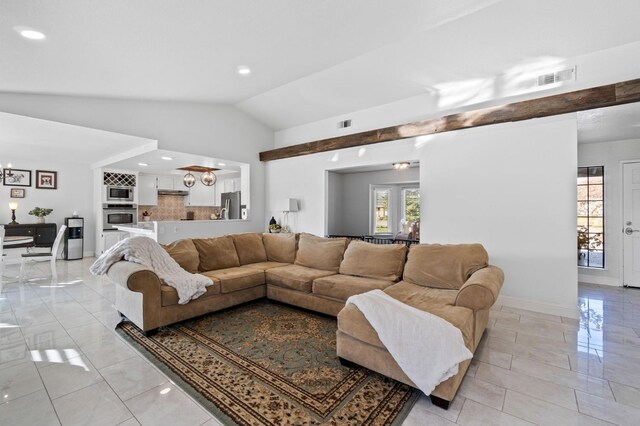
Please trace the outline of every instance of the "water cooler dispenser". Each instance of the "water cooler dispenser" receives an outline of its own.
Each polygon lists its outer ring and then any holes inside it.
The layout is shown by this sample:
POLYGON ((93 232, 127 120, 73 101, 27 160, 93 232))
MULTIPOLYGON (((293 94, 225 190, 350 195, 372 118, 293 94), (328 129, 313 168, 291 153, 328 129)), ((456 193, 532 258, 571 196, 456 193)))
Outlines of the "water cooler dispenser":
POLYGON ((83 259, 83 239, 84 219, 76 217, 65 218, 65 224, 67 227, 65 234, 64 259, 68 260, 83 259))

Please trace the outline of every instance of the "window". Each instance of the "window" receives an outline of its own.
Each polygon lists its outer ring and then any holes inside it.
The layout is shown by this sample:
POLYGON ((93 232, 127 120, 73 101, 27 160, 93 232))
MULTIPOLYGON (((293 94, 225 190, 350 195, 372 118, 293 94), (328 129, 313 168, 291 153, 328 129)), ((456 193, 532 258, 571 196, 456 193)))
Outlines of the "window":
POLYGON ((388 234, 392 233, 390 212, 389 210, 391 194, 391 188, 387 187, 373 187, 373 207, 372 211, 373 221, 373 234, 388 234))
POLYGON ((407 223, 418 222, 420 221, 420 193, 419 188, 404 188, 402 191, 402 212, 401 216, 407 223))
POLYGON ((578 195, 577 206, 577 232, 578 266, 598 268, 604 268, 604 166, 595 166, 591 167, 578 167, 577 190, 578 195))

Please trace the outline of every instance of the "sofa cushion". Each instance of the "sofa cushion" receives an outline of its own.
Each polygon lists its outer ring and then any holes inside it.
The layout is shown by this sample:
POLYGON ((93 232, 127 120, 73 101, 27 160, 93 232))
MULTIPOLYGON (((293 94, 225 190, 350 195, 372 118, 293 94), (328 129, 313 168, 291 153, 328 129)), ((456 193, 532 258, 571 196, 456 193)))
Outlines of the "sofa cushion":
POLYGON ((276 262, 266 261, 268 262, 264 262, 254 263, 245 265, 243 266, 247 268, 258 269, 264 271, 270 269, 288 265, 288 263, 276 262))
POLYGON ((319 278, 335 274, 330 271, 320 270, 297 265, 288 265, 286 266, 269 269, 265 272, 267 284, 308 293, 311 293, 313 280, 319 278))
POLYGON ((232 267, 234 268, 221 269, 212 271, 204 272, 203 275, 220 281, 220 287, 223 294, 229 293, 254 287, 265 284, 265 278, 264 273, 262 270, 243 267, 232 267))
MULTIPOLYGON (((472 352, 475 348, 474 334, 475 318, 472 310, 462 307, 454 306, 444 302, 448 300, 455 300, 455 291, 436 289, 431 289, 408 283, 401 283, 390 286, 384 291, 393 297, 411 306, 438 316, 444 319, 461 330, 465 344, 472 352), (451 292, 453 296, 446 293, 451 292)), ((359 340, 381 348, 385 348, 378 335, 362 313, 355 305, 348 304, 338 315, 338 329, 344 333, 359 340)))
POLYGON ((299 238, 298 249, 294 263, 301 266, 328 271, 338 272, 347 243, 346 238, 322 238, 310 234, 302 233, 299 238))
POLYGON ((312 293, 316 295, 335 299, 344 300, 348 299, 350 296, 367 292, 373 290, 378 289, 382 290, 392 285, 392 282, 369 278, 338 274, 315 279, 312 285, 312 293))
POLYGON ((288 233, 281 233, 277 234, 265 233, 262 236, 265 249, 268 261, 287 263, 292 263, 295 261, 296 253, 296 245, 297 243, 296 234, 288 233))
POLYGON ((426 298, 436 300, 446 305, 455 305, 455 303, 458 292, 457 290, 425 287, 404 281, 399 282, 385 289, 385 293, 396 299, 404 302, 406 300, 420 300, 426 298))
POLYGON ((193 239, 193 242, 199 254, 199 271, 207 271, 237 267, 241 265, 237 254, 232 236, 222 236, 222 237, 203 239, 193 239))
POLYGON ((256 233, 245 233, 241 234, 236 234, 232 235, 236 251, 241 265, 252 264, 250 263, 267 262, 267 256, 261 235, 256 233))
POLYGON ((372 278, 389 281, 398 281, 402 275, 407 249, 404 244, 373 244, 361 241, 352 241, 347 248, 344 254, 344 258, 340 264, 339 270, 340 274, 352 275, 356 276, 372 278))
MULTIPOLYGON (((161 305, 165 306, 178 305, 179 299, 176 289, 168 285, 164 284, 161 287, 161 305)), ((220 282, 212 277, 213 285, 206 287, 206 293, 200 296, 189 303, 203 299, 207 298, 214 295, 220 294, 220 282)))
POLYGON ((488 255, 482 244, 465 244, 451 245, 429 244, 411 245, 404 269, 403 280, 411 283, 429 287, 455 289, 459 289, 474 272, 488 265, 488 255))
POLYGON ((468 308, 455 305, 457 290, 430 288, 406 282, 401 282, 385 289, 384 292, 390 296, 408 305, 441 317, 461 330, 464 340, 466 346, 472 351, 474 350, 474 330, 475 324, 473 310, 468 308))
POLYGON ((191 273, 195 273, 198 272, 199 260, 199 254, 192 240, 190 239, 183 239, 162 246, 175 261, 185 270, 191 273))

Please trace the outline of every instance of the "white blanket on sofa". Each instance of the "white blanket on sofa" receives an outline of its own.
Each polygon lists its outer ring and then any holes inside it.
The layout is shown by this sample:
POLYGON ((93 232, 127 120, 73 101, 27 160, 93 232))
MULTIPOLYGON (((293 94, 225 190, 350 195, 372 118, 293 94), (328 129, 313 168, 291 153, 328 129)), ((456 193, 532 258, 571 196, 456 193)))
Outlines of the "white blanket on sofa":
POLYGON ((123 259, 140 264, 153 270, 167 284, 176 289, 179 299, 179 304, 185 304, 192 300, 197 298, 206 292, 206 287, 213 284, 211 279, 203 275, 190 273, 181 268, 177 262, 155 241, 149 237, 138 236, 124 239, 103 253, 90 268, 90 272, 94 275, 105 275, 113 264, 123 259))
POLYGON ((437 316, 402 303, 380 290, 376 290, 350 297, 346 302, 356 305, 379 335, 381 341, 404 372, 426 395, 430 394, 439 383, 457 374, 459 363, 472 358, 473 354, 465 347, 461 331, 450 323, 437 316))

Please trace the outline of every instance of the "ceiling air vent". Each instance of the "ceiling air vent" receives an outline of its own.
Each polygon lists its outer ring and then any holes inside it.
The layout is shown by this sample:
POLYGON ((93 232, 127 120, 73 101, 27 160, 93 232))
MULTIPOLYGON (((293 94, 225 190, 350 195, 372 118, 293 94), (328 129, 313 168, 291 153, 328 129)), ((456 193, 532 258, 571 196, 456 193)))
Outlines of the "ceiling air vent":
POLYGON ((576 81, 576 66, 571 68, 562 70, 543 74, 539 75, 537 80, 538 82, 538 86, 542 86, 569 81, 576 81))
POLYGON ((348 120, 339 121, 337 126, 339 129, 351 127, 352 122, 351 121, 349 118, 348 120))

